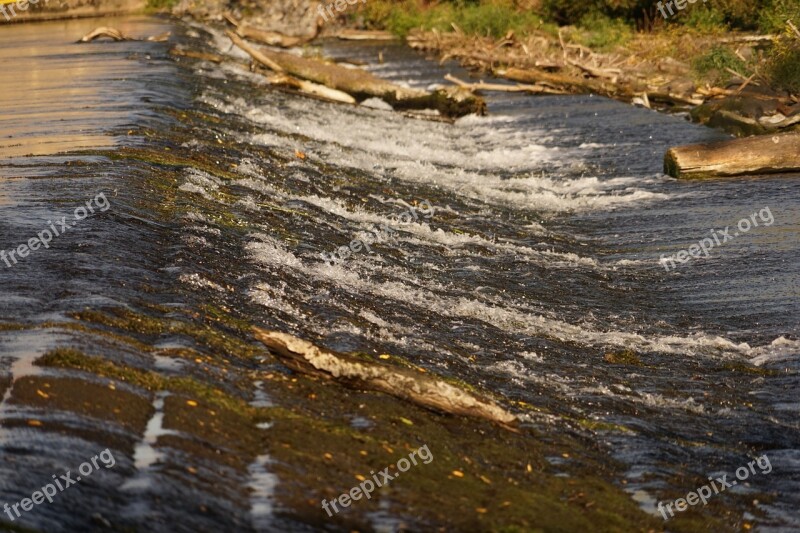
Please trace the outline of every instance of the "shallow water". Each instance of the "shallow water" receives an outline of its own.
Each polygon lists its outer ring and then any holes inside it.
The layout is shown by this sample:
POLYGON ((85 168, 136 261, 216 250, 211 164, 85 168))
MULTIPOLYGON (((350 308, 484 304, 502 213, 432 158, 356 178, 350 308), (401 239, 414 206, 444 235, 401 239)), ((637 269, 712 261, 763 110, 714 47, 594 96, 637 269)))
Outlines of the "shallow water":
MULTIPOLYGON (((110 446, 118 463, 20 519, 24 526, 50 530, 96 527, 104 519, 136 529, 167 530, 175 524, 205 530, 223 524, 265 531, 285 527, 275 515, 270 457, 259 455, 245 468, 221 469, 212 461, 198 461, 177 441, 192 441, 192 434, 162 427, 170 396, 130 397, 128 423, 109 422, 102 409, 70 404, 52 410, 35 398, 55 386, 64 397, 98 397, 111 383, 80 384, 70 371, 32 366, 32 361, 55 346, 71 346, 108 359, 173 375, 194 375, 207 370, 199 361, 175 356, 183 348, 220 358, 174 329, 159 331, 147 350, 62 325, 82 311, 118 308, 200 324, 208 304, 237 311, 259 324, 312 339, 334 350, 400 354, 421 366, 541 408, 543 415, 522 414, 525 425, 566 432, 559 419, 593 421, 615 429, 591 435, 626 467, 626 488, 648 513, 664 489, 695 490, 675 479, 734 471, 757 455, 768 454, 773 469, 730 493, 772 494, 771 503, 759 503, 763 531, 799 527, 800 437, 795 394, 800 357, 799 285, 800 175, 680 183, 661 174, 662 153, 671 145, 723 138, 720 133, 665 115, 594 96, 489 96, 489 117, 465 117, 450 125, 363 107, 336 105, 270 91, 246 66, 172 59, 166 52, 172 44, 207 46, 224 39, 192 25, 176 26, 170 43, 70 43, 100 23, 95 20, 2 27, 0 247, 9 251, 102 192, 110 204, 10 268, 0 263, 0 321, 38 328, 3 332, 0 344, 0 386, 3 390, 0 477, 1 501, 18 501, 63 470, 110 446), (208 172, 164 164, 163 169, 179 187, 126 158, 105 159, 95 149, 155 147, 165 153, 182 149, 239 179, 224 180, 208 172), (770 213, 753 228, 668 272, 659 261, 767 207, 770 213), (320 256, 355 239, 374 241, 368 231, 384 223, 395 231, 339 264, 327 265, 320 256), (610 365, 603 354, 633 349, 641 365, 610 365), (206 482, 189 481, 184 467, 192 462, 206 482)), ((381 76, 422 87, 439 82, 445 72, 467 75, 453 64, 442 67, 397 45, 327 43, 328 55, 364 60, 381 76)), ((155 19, 108 20, 108 24, 143 37, 163 32, 166 22, 155 19)), ((256 405, 269 405, 269 387, 260 383, 249 392, 256 405)))

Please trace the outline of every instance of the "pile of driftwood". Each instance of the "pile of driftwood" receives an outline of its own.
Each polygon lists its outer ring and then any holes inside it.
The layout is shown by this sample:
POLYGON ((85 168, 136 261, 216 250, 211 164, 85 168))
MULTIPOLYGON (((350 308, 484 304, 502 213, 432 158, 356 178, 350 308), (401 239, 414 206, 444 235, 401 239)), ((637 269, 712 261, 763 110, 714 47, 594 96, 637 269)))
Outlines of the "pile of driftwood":
POLYGON ((248 26, 236 20, 230 14, 225 17, 236 29, 225 33, 233 43, 244 51, 257 63, 268 70, 266 74, 271 83, 278 86, 289 87, 305 94, 338 102, 353 104, 371 98, 379 98, 398 110, 410 110, 433 109, 447 117, 457 117, 469 114, 485 114, 485 102, 468 91, 457 87, 438 90, 432 92, 405 87, 377 77, 365 70, 358 68, 351 68, 313 58, 309 58, 275 50, 256 47, 247 41, 252 41, 263 44, 288 48, 304 44, 315 38, 317 33, 303 37, 293 37, 248 26))
MULTIPOLYGON (((630 100, 634 98, 649 107, 651 102, 683 107, 697 105, 703 101, 699 95, 671 90, 661 71, 655 77, 648 69, 640 68, 642 61, 634 61, 618 54, 599 54, 582 45, 567 42, 560 33, 557 43, 545 34, 527 36, 521 40, 511 31, 500 41, 485 37, 467 37, 455 25, 453 33, 427 32, 412 32, 407 39, 412 48, 441 51, 443 61, 456 57, 464 66, 486 72, 494 76, 525 84, 524 86, 495 84, 488 87, 483 83, 473 88, 483 90, 524 91, 540 94, 569 93, 592 93, 630 100)), ((678 76, 688 74, 688 66, 677 63, 668 67, 678 76)))
POLYGON ((363 69, 346 67, 336 64, 283 52, 259 48, 250 44, 236 33, 228 30, 227 35, 233 43, 244 51, 260 65, 269 70, 267 76, 273 84, 293 87, 305 93, 343 103, 354 103, 371 98, 381 98, 395 109, 408 110, 433 109, 448 117, 457 117, 469 114, 484 114, 486 105, 482 99, 459 87, 442 89, 431 92, 405 87, 380 78, 363 69))
MULTIPOLYGON (((347 67, 333 63, 277 50, 273 47, 290 48, 306 44, 317 36, 319 29, 313 34, 299 37, 264 30, 244 24, 226 13, 225 18, 234 28, 225 32, 233 44, 248 54, 258 66, 255 70, 264 74, 269 82, 276 87, 290 89, 306 95, 340 103, 355 104, 370 98, 380 98, 397 110, 436 110, 442 116, 450 118, 473 114, 485 114, 486 108, 484 100, 474 95, 468 88, 453 86, 430 91, 405 87, 380 78, 361 68, 347 67), (259 43, 273 48, 260 47, 252 43, 259 43)), ((78 42, 86 43, 101 38, 107 38, 117 41, 136 40, 113 28, 100 27, 82 37, 78 42)), ((170 50, 173 55, 201 59, 219 63, 230 59, 223 55, 176 48, 170 50)), ((386 34, 373 32, 344 32, 342 39, 386 38, 386 34)), ((167 40, 168 35, 147 40, 167 40)))
MULTIPOLYGON (((502 39, 464 35, 454 24, 454 32, 412 32, 407 39, 410 46, 419 49, 439 51, 443 61, 455 57, 466 67, 519 83, 515 84, 460 84, 475 90, 496 91, 524 91, 537 94, 570 93, 594 93, 638 104, 648 108, 661 107, 683 110, 700 105, 707 101, 739 95, 748 87, 764 84, 766 80, 758 72, 742 73, 727 69, 735 85, 726 87, 699 87, 693 82, 689 64, 667 57, 644 59, 631 52, 599 53, 567 39, 569 30, 559 30, 557 39, 544 32, 536 32, 521 38, 510 32, 502 39)), ((721 40, 730 45, 754 46, 772 42, 777 37, 767 35, 763 36, 737 36, 721 40)), ((709 40, 709 46, 718 42, 709 40)))

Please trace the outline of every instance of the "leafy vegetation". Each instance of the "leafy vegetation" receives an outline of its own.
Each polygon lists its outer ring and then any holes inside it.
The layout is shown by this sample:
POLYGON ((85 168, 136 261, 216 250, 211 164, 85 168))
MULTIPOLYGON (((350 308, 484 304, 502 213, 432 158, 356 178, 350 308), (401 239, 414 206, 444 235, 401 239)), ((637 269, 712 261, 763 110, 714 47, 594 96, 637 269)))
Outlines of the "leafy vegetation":
POLYGON ((786 20, 792 20, 796 25, 800 25, 800 2, 797 0, 771 0, 766 9, 759 10, 759 26, 761 30, 766 33, 780 33, 786 26, 786 20))
POLYGON ((728 48, 723 46, 715 46, 706 53, 697 57, 693 62, 693 67, 696 73, 703 78, 712 80, 716 83, 720 83, 730 78, 731 74, 728 69, 741 73, 745 70, 746 64, 728 48))
POLYGON ((579 23, 582 30, 577 36, 577 40, 582 44, 596 50, 602 51, 610 49, 618 45, 624 44, 632 38, 634 33, 631 27, 623 21, 619 19, 613 19, 607 16, 597 13, 592 13, 584 16, 579 23))
POLYGON ((363 14, 365 20, 372 26, 383 27, 400 36, 406 36, 411 29, 418 28, 425 30, 454 31, 453 23, 467 35, 477 35, 501 38, 510 31, 520 34, 525 34, 535 29, 540 29, 544 23, 542 17, 530 10, 518 11, 512 2, 505 0, 500 0, 489 2, 467 2, 461 0, 424 6, 417 0, 405 0, 401 2, 393 2, 385 0, 376 0, 366 4, 363 14))
MULTIPOLYGON (((383 28, 404 37, 413 29, 447 32, 461 31, 468 36, 485 36, 500 39, 512 31, 520 37, 537 31, 557 35, 558 26, 571 26, 566 33, 570 40, 598 51, 610 51, 635 40, 638 31, 658 31, 664 39, 657 39, 641 52, 650 56, 668 54, 685 59, 691 63, 697 79, 705 83, 721 84, 730 79, 732 70, 746 76, 756 71, 767 77, 774 86, 793 92, 800 92, 800 41, 794 33, 782 39, 772 50, 751 52, 752 64, 748 64, 729 47, 718 46, 708 49, 702 38, 732 31, 758 31, 776 34, 785 31, 789 19, 800 25, 800 0, 732 0, 694 1, 664 21, 654 0, 446 0, 371 0, 362 7, 348 14, 374 28, 383 28), (701 39, 678 43, 686 33, 701 39), (759 57, 767 61, 758 65, 759 57)), ((171 0, 149 0, 154 3, 171 0)))
POLYGON ((768 76, 771 82, 775 87, 783 89, 795 94, 800 94, 800 39, 794 34, 793 30, 788 30, 787 35, 778 41, 770 54, 767 64, 767 68, 768 76))

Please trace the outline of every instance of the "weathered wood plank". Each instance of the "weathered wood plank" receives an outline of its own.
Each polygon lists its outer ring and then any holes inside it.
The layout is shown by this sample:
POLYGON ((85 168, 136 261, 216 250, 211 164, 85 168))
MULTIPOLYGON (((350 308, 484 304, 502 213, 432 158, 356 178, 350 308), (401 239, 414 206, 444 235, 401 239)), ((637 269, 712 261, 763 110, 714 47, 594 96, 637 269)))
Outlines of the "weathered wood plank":
POLYGON ((751 137, 711 143, 704 143, 671 148, 665 155, 664 172, 673 177, 683 179, 692 179, 747 175, 800 172, 800 133, 794 132, 779 135, 751 137))
POLYGON ((491 421, 509 429, 518 422, 516 417, 489 399, 481 397, 440 379, 409 369, 376 363, 353 356, 324 349, 304 340, 285 333, 254 328, 254 335, 292 369, 302 373, 333 380, 354 388, 378 391, 409 401, 429 409, 449 414, 476 417, 491 421))

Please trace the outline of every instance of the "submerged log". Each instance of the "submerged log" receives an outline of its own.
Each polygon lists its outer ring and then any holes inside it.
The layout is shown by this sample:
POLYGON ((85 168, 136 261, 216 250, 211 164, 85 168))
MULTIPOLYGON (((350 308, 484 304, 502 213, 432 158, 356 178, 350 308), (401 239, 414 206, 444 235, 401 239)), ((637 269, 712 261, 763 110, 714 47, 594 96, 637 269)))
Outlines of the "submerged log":
POLYGON ((420 89, 407 88, 377 77, 367 71, 356 68, 348 68, 314 59, 301 57, 286 53, 257 49, 247 44, 230 30, 227 34, 233 42, 257 61, 277 72, 282 72, 347 93, 360 101, 372 97, 381 98, 396 109, 435 109, 447 116, 462 116, 472 113, 481 114, 485 113, 485 102, 480 98, 471 95, 468 91, 438 90, 431 93, 420 89))
POLYGON ((105 37, 109 38, 115 41, 120 41, 135 40, 125 35, 117 29, 110 27, 99 27, 86 34, 77 41, 79 43, 84 43, 91 42, 98 38, 105 37))
POLYGON ((220 63, 225 59, 221 55, 191 50, 183 49, 174 46, 169 52, 172 55, 204 60, 216 63, 220 63))
POLYGON ((254 335, 278 356, 289 368, 302 373, 336 381, 353 388, 383 392, 432 410, 449 414, 482 418, 499 424, 509 429, 517 420, 515 416, 488 399, 480 397, 444 381, 406 368, 390 366, 321 348, 309 342, 285 333, 254 328, 254 335))
POLYGON ((707 178, 731 176, 800 172, 800 133, 787 133, 779 135, 752 137, 719 142, 690 145, 671 148, 665 155, 664 168, 665 173, 676 178, 707 178))

